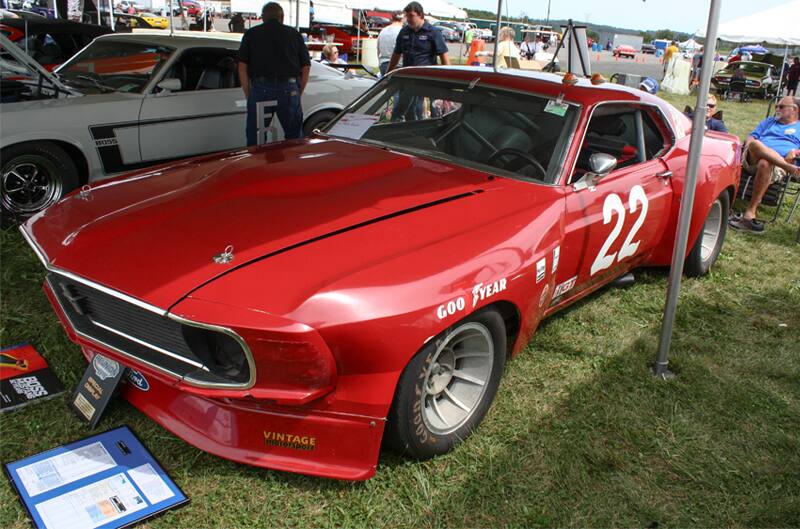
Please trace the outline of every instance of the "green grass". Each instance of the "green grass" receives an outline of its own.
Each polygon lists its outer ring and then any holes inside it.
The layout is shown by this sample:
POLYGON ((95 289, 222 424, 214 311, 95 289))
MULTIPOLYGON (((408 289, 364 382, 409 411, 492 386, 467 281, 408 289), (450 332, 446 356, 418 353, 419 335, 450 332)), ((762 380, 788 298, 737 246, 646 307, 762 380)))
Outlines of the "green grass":
MULTIPOLYGON (((544 322, 525 351, 509 364, 495 404, 476 434, 447 456, 421 463, 382 453, 377 475, 369 482, 353 484, 251 468, 210 456, 173 437, 122 400, 113 403, 100 425, 101 430, 128 423, 191 498, 192 503, 148 523, 152 527, 358 526, 367 527, 587 526, 666 527, 800 527, 800 245, 793 243, 800 216, 790 223, 770 224, 762 237, 730 232, 717 265, 708 277, 684 280, 673 340, 671 366, 678 378, 669 382, 655 381, 647 370, 656 353, 667 278, 663 270, 637 272, 637 283, 624 290, 607 289, 544 322)), ((42 268, 16 232, 0 233, 2 252, 0 329, 4 346, 28 339, 42 352, 68 387, 75 387, 85 367, 77 348, 67 340, 41 290, 42 268)), ((90 434, 58 398, 0 416, 0 460, 7 462, 90 434)), ((760 104, 722 103, 728 125, 736 134, 745 135, 765 113, 760 104)), ((0 528, 29 528, 29 522, 7 482, 0 480, 0 528)), ((668 97, 679 109, 692 98, 668 97)))

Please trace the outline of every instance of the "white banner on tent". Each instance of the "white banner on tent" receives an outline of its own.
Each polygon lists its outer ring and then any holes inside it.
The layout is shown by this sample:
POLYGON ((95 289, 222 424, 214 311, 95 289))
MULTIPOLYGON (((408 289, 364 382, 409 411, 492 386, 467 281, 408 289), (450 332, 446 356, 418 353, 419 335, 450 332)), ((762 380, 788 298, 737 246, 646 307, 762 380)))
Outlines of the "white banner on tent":
MULTIPOLYGON (((232 12, 249 13, 257 13, 259 16, 264 5, 269 0, 231 0, 231 8, 232 12)), ((297 6, 295 1, 283 0, 275 0, 282 6, 284 13, 284 24, 293 27, 296 25, 295 19, 297 6)), ((306 0, 301 0, 300 5, 300 22, 299 26, 304 28, 309 26, 309 2, 306 0)))
POLYGON ((338 2, 334 0, 314 0, 314 21, 317 22, 332 24, 349 25, 353 24, 353 10, 342 2, 338 2))

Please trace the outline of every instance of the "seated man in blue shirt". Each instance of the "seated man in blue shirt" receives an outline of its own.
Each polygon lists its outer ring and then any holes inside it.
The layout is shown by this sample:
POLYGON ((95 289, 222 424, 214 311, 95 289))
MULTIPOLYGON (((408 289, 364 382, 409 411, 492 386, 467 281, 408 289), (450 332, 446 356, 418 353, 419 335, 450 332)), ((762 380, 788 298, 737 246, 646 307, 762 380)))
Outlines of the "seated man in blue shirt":
POLYGON ((789 175, 800 176, 800 166, 795 164, 800 158, 800 123, 798 119, 800 112, 800 99, 786 96, 776 105, 776 117, 767 118, 761 122, 746 140, 743 167, 752 167, 756 169, 752 195, 749 205, 742 215, 731 218, 730 225, 736 229, 753 232, 763 232, 764 227, 762 223, 755 221, 757 209, 769 185, 789 175))

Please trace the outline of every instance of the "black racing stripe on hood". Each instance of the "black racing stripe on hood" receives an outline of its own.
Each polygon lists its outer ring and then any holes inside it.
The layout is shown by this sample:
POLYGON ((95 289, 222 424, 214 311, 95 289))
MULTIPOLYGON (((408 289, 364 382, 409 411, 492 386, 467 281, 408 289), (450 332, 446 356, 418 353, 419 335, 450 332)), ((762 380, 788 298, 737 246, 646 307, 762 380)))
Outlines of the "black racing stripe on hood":
POLYGON ((219 274, 203 282, 190 290, 171 305, 167 310, 168 313, 177 305, 193 293, 208 284, 226 275, 251 264, 300 247, 331 237, 400 216, 439 205, 445 203, 466 198, 483 192, 482 188, 473 191, 459 194, 398 211, 378 217, 349 226, 303 241, 282 248, 242 263, 219 274))

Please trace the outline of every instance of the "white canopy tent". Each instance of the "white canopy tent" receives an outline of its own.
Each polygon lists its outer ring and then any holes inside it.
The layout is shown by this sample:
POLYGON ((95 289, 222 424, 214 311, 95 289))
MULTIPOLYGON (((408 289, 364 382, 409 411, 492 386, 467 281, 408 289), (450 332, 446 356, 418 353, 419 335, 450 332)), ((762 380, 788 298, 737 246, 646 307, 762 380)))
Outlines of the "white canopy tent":
POLYGON ((679 49, 686 51, 695 51, 702 47, 699 43, 692 38, 687 39, 689 40, 679 43, 679 49))
MULTIPOLYGON (((784 45, 800 45, 800 24, 797 17, 800 12, 800 0, 793 0, 784 4, 720 24, 717 37, 721 39, 733 42, 765 42, 784 45)), ((697 33, 700 37, 706 36, 704 30, 697 33)))
MULTIPOLYGON (((784 64, 788 58, 788 46, 800 46, 800 24, 797 20, 798 13, 800 13, 800 0, 793 0, 784 4, 720 24, 717 38, 737 43, 748 42, 765 42, 775 44, 785 45, 784 64)), ((784 78, 780 77, 776 94, 781 94, 781 84, 784 78)), ((698 32, 699 36, 704 36, 704 32, 698 32)))

